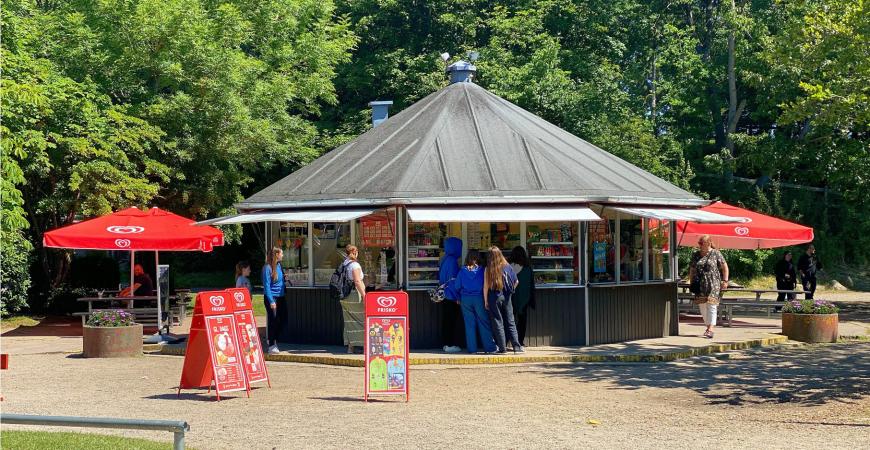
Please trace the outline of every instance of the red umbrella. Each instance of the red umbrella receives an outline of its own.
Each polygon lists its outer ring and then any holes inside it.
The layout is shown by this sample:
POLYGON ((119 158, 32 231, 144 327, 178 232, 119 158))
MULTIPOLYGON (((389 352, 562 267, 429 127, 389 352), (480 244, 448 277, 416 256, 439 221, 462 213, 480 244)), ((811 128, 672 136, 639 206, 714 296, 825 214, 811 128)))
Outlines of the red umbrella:
POLYGON ((140 250, 157 251, 161 250, 184 251, 212 251, 213 247, 223 245, 223 235, 219 229, 208 226, 193 226, 194 221, 155 207, 145 211, 132 207, 111 214, 80 222, 47 232, 43 235, 43 245, 47 247, 107 250, 140 250))
POLYGON ((814 239, 813 229, 784 220, 723 203, 718 201, 700 209, 713 213, 739 218, 747 218, 748 222, 732 224, 695 223, 683 221, 677 222, 678 243, 683 246, 696 246, 698 238, 703 235, 710 235, 713 241, 718 247, 730 249, 749 249, 772 248, 794 245, 810 242, 814 239))
POLYGON ((131 250, 131 286, 133 286, 133 271, 135 251, 154 251, 157 269, 158 331, 162 328, 159 274, 159 250, 182 251, 198 251, 211 252, 214 246, 223 246, 223 234, 219 229, 209 226, 193 226, 194 221, 155 207, 145 211, 132 207, 111 214, 76 223, 47 232, 43 236, 44 247, 102 250, 131 250))

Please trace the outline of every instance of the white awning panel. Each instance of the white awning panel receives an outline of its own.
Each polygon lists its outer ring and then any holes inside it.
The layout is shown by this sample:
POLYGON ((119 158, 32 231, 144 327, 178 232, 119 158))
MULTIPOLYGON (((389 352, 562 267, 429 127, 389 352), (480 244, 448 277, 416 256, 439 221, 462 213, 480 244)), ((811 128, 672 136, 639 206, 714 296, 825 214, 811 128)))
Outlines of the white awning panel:
POLYGON ((661 220, 687 221, 698 223, 742 223, 747 222, 751 219, 740 217, 735 217, 718 214, 696 209, 649 208, 638 208, 612 207, 613 210, 622 212, 642 217, 661 220))
POLYGON ((281 212, 267 211, 226 216, 214 219, 198 222, 197 225, 219 225, 282 221, 291 222, 345 222, 374 213, 375 209, 355 209, 353 210, 316 210, 281 212))
POLYGON ((530 222, 553 221, 567 222, 574 221, 596 221, 601 219, 591 209, 583 207, 520 207, 515 207, 408 207, 407 211, 411 221, 418 222, 530 222))

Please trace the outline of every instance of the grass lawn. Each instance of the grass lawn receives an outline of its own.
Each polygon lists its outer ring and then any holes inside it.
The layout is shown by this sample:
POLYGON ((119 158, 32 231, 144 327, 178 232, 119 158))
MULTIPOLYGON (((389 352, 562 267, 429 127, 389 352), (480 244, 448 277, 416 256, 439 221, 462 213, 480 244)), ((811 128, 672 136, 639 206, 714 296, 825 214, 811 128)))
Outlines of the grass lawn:
POLYGON ((19 316, 13 316, 0 319, 0 328, 3 332, 12 330, 22 326, 29 327, 37 325, 42 318, 43 317, 19 316))
POLYGON ((266 315, 265 305, 263 299, 263 294, 255 294, 252 296, 253 310, 255 317, 261 317, 266 315))
POLYGON ((0 444, 4 448, 22 450, 51 450, 55 449, 76 450, 106 450, 125 449, 148 450, 164 450, 172 448, 172 433, 166 432, 167 442, 158 442, 142 439, 121 437, 87 433, 67 432, 19 431, 9 431, 5 430, 0 433, 0 444))

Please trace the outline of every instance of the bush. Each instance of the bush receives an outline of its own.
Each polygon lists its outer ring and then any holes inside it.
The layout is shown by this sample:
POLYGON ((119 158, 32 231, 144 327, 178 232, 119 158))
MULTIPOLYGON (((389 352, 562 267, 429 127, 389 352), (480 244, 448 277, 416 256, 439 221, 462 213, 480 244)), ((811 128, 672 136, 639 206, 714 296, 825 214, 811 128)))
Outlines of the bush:
POLYGON ((29 270, 32 258, 31 245, 20 231, 4 234, 0 247, 0 286, 0 315, 5 316, 21 312, 27 308, 28 293, 31 283, 29 270))

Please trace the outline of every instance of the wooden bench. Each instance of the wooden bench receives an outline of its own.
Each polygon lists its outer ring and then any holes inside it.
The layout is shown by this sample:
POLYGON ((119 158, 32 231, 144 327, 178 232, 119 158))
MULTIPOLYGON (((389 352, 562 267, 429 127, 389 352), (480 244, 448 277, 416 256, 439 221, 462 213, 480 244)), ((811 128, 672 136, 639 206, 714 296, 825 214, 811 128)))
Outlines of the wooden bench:
POLYGON ((733 315, 733 309, 735 306, 746 307, 765 308, 767 313, 768 319, 771 315, 771 309, 780 308, 785 304, 784 302, 772 301, 755 301, 751 299, 726 298, 721 300, 719 311, 728 327, 732 326, 733 315))

